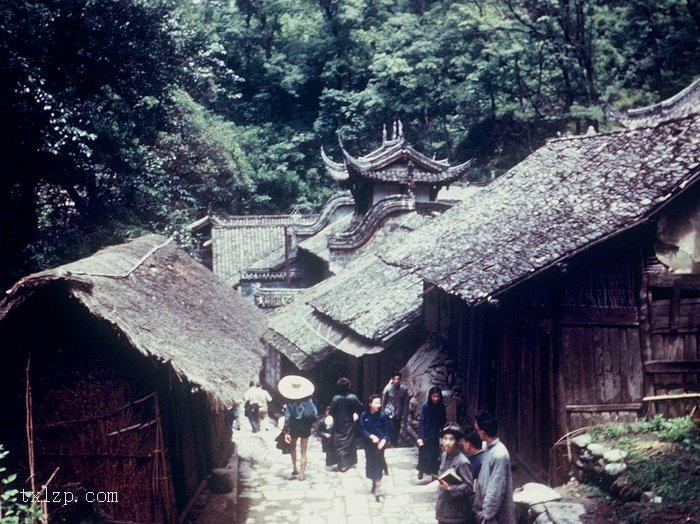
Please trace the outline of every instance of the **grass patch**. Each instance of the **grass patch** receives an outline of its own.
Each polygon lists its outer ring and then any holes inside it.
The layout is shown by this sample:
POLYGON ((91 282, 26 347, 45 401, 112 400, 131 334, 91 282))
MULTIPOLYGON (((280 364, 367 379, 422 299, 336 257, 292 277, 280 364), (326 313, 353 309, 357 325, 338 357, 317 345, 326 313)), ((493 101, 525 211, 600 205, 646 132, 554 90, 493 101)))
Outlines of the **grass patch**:
POLYGON ((615 446, 628 452, 627 463, 628 469, 625 475, 639 487, 662 497, 664 506, 683 511, 697 510, 697 505, 700 498, 700 431, 687 416, 675 419, 666 419, 658 415, 650 420, 624 424, 609 424, 596 427, 591 433, 594 440, 612 442, 615 446))

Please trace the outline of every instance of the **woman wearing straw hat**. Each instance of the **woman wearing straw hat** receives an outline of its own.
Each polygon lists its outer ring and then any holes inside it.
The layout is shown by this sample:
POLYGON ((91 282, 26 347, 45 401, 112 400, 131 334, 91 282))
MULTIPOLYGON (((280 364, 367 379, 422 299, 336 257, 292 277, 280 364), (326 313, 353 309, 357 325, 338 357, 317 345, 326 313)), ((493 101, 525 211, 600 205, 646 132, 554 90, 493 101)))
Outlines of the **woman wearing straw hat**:
POLYGON ((287 375, 280 380, 278 387, 280 394, 288 400, 284 412, 285 421, 284 425, 285 441, 291 445, 290 453, 293 466, 292 477, 297 476, 300 481, 305 480, 305 473, 307 462, 307 451, 308 439, 311 433, 311 428, 318 415, 317 409, 311 398, 315 388, 311 381, 303 377, 295 375, 287 375), (301 457, 299 470, 297 470, 297 462, 296 445, 297 439, 301 439, 300 446, 301 457))

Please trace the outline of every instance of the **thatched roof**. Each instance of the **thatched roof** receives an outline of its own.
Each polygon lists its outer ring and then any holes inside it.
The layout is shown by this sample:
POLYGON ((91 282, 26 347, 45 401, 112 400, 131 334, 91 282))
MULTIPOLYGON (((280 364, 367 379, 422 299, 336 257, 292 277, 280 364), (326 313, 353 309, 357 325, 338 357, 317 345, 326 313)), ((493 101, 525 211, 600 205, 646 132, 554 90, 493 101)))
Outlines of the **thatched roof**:
POLYGON ((240 399, 250 380, 259 376, 264 349, 259 338, 266 328, 266 317, 251 304, 234 294, 211 272, 191 258, 171 241, 156 235, 148 235, 125 244, 107 248, 90 257, 24 278, 15 284, 0 303, 0 323, 4 320, 9 312, 18 307, 37 290, 60 283, 68 289, 69 299, 77 300, 93 315, 108 322, 117 331, 124 335, 134 349, 146 356, 171 367, 181 379, 206 391, 212 398, 225 403, 240 399))
POLYGON ((700 116, 696 115, 650 127, 620 132, 553 140, 476 194, 446 212, 436 220, 412 234, 402 246, 382 257, 390 263, 414 271, 429 282, 474 304, 482 301, 606 238, 642 223, 673 197, 700 176, 700 116))

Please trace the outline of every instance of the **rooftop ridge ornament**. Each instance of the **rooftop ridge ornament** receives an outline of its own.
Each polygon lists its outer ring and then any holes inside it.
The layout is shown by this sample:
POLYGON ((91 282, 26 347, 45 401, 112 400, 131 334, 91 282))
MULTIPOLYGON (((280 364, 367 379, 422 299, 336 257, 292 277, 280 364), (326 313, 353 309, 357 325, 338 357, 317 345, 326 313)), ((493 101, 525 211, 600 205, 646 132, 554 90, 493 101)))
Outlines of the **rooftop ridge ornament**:
POLYGON ((436 160, 419 152, 406 142, 402 121, 397 116, 392 123, 390 132, 386 123, 382 127, 382 143, 380 147, 362 156, 352 156, 346 148, 340 132, 337 133, 338 144, 343 158, 342 162, 335 161, 328 157, 325 150, 321 147, 321 155, 330 176, 345 188, 357 188, 352 191, 359 191, 360 185, 373 184, 398 184, 397 192, 406 192, 409 185, 420 186, 427 186, 431 192, 436 192, 439 187, 449 184, 457 180, 467 172, 470 161, 452 166, 445 160, 436 160), (411 166, 409 175, 409 161, 411 166))

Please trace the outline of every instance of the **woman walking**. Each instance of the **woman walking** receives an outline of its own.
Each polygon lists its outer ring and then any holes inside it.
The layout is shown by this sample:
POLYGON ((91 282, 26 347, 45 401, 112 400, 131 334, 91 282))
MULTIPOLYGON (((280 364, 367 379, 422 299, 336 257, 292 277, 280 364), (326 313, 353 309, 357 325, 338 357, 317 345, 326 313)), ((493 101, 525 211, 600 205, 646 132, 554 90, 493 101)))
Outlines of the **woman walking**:
POLYGON ((290 453, 293 466, 292 477, 298 476, 299 481, 305 480, 305 474, 307 463, 307 450, 308 440, 311 433, 311 428, 318 415, 317 409, 311 398, 315 388, 309 380, 300 376, 290 375, 282 378, 277 386, 280 394, 288 400, 284 410, 284 425, 285 441, 291 445, 290 453), (297 470, 297 463, 296 442, 300 438, 300 452, 301 456, 299 470, 297 470))
POLYGON ((368 410, 364 412, 360 415, 360 432, 364 438, 366 462, 366 477, 372 480, 372 493, 378 502, 382 496, 380 489, 380 485, 385 464, 384 453, 386 443, 390 436, 390 422, 387 416, 381 412, 382 405, 380 396, 375 394, 369 397, 368 402, 368 410))
POLYGON ((421 407, 419 421, 417 445, 419 446, 418 473, 418 480, 422 479, 425 474, 433 475, 437 473, 439 468, 441 448, 440 447, 440 432, 446 423, 446 410, 443 402, 442 391, 438 386, 432 386, 429 390, 428 398, 421 407))
POLYGON ((339 472, 344 472, 357 463, 357 454, 355 442, 355 426, 362 408, 362 404, 358 397, 350 392, 351 381, 344 377, 337 381, 337 393, 332 399, 329 412, 333 419, 333 443, 336 453, 337 467, 339 472))

